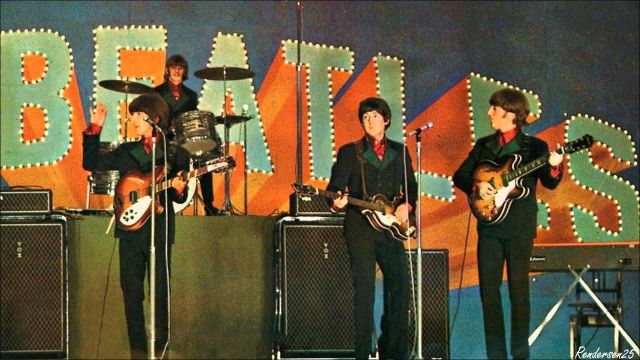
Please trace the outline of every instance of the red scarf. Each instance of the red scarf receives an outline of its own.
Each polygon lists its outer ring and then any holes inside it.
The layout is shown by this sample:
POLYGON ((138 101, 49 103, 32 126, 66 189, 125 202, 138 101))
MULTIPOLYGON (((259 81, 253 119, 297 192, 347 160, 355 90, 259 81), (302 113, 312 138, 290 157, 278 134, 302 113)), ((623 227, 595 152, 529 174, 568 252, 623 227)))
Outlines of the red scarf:
POLYGON ((379 160, 382 161, 386 148, 386 136, 384 137, 379 141, 375 140, 374 138, 367 135, 366 138, 370 145, 371 145, 379 160))
POLYGON ((172 93, 172 94, 176 100, 179 100, 180 96, 180 90, 181 84, 177 84, 177 85, 169 81, 169 86, 172 93))

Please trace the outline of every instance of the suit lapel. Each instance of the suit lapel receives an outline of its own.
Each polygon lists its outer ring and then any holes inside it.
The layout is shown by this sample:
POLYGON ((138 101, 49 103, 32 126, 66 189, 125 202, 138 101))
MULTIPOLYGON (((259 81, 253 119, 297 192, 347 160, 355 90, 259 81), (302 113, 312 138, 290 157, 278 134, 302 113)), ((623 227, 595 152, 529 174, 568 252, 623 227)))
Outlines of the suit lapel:
POLYGON ((367 161, 369 163, 379 170, 383 169, 393 162, 400 152, 391 145, 391 141, 387 138, 387 143, 382 161, 378 159, 378 158, 372 146, 366 140, 362 141, 365 143, 363 154, 363 156, 367 161))

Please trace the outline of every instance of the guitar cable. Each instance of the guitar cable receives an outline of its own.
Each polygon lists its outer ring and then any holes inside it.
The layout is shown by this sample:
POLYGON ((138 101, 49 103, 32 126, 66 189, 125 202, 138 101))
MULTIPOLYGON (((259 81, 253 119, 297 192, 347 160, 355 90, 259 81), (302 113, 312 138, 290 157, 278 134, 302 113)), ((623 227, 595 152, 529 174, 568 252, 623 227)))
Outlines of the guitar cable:
POLYGON ((463 279, 464 271, 466 260, 468 242, 470 229, 471 211, 469 211, 464 247, 463 256, 461 267, 461 272, 458 285, 457 294, 456 305, 452 322, 451 323, 451 327, 449 331, 449 344, 455 325, 455 324, 459 309, 461 296, 461 291, 463 279))
POLYGON ((108 265, 106 282, 104 290, 102 305, 98 335, 96 350, 96 354, 95 358, 98 359, 100 358, 100 351, 101 339, 104 326, 104 322, 106 307, 107 297, 109 288, 111 271, 113 261, 116 247, 117 239, 114 237, 113 245, 111 255, 109 259, 109 263, 108 265))

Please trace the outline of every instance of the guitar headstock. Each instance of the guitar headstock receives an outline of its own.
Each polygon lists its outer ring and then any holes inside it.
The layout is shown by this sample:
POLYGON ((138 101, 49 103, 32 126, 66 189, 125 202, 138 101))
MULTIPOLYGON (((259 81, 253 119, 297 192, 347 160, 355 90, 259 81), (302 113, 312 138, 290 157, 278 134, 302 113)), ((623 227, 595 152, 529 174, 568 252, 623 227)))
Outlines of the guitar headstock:
POLYGON ((303 196, 313 196, 318 194, 318 190, 315 187, 298 183, 293 183, 292 185, 296 193, 303 196))
POLYGON ((231 169, 236 167, 236 163, 235 159, 231 156, 229 156, 225 158, 225 162, 228 164, 228 168, 231 169))
POLYGON ((591 147, 594 141, 594 138, 589 134, 585 134, 580 138, 570 142, 564 147, 565 152, 568 153, 573 153, 581 150, 586 149, 591 147))

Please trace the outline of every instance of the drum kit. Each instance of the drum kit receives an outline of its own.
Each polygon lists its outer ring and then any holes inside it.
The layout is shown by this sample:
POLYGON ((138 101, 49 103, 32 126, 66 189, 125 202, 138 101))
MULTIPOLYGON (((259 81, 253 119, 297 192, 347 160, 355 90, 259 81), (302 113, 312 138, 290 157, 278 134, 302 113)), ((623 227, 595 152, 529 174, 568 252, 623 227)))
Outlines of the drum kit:
MULTIPOLYGON (((172 119, 170 131, 174 136, 172 142, 188 151, 195 163, 207 161, 220 156, 229 156, 229 131, 232 126, 246 122, 253 117, 248 116, 227 114, 226 109, 220 117, 208 111, 195 110, 183 113, 172 119), (217 124, 224 125, 224 144, 220 144, 221 139, 216 135, 215 128, 217 124)), ((223 81, 223 93, 226 94, 226 81, 231 81, 252 78, 254 75, 253 71, 244 68, 223 66, 223 67, 206 68, 195 71, 194 75, 202 79, 219 81, 223 81)), ((89 184, 87 198, 87 207, 89 202, 88 198, 89 194, 104 194, 113 195, 118 181, 118 171, 99 172, 95 171, 88 178, 89 184)), ((126 80, 105 80, 98 83, 102 88, 126 94, 140 94, 151 93, 155 89, 143 84, 126 80)), ((230 201, 230 191, 229 187, 230 177, 229 171, 225 171, 225 197, 223 213, 230 214, 234 211, 230 201)), ((116 142, 101 143, 101 150, 108 151, 120 144, 116 142)), ((246 196, 246 165, 245 167, 245 215, 247 211, 246 196)), ((174 207, 178 212, 185 208, 174 203, 174 207)), ((195 185, 189 183, 189 187, 195 189, 195 185)), ((245 147, 246 145, 246 126, 245 128, 245 147)), ((246 163, 246 147, 244 153, 246 163)), ((127 138, 125 128, 125 139, 127 138)))

